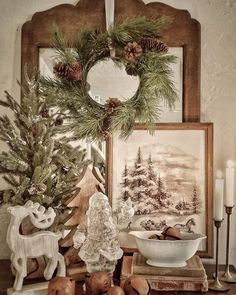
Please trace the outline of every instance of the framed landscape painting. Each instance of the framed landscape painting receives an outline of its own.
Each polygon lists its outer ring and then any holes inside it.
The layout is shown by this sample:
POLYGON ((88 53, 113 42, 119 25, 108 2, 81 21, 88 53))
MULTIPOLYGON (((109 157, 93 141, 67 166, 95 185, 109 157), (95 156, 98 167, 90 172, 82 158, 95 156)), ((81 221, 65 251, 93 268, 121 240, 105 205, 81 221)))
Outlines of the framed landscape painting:
POLYGON ((122 247, 127 250, 132 250, 135 246, 131 237, 127 234, 129 230, 161 230, 166 226, 175 226, 184 231, 204 234, 208 237, 201 245, 198 254, 203 257, 212 257, 213 251, 213 245, 212 236, 213 232, 212 209, 212 176, 213 142, 213 123, 165 123, 156 124, 154 134, 150 135, 143 124, 136 124, 133 132, 126 141, 115 136, 108 141, 107 178, 107 188, 111 203, 114 210, 118 207, 120 202, 131 199, 135 214, 127 228, 120 233, 122 247))

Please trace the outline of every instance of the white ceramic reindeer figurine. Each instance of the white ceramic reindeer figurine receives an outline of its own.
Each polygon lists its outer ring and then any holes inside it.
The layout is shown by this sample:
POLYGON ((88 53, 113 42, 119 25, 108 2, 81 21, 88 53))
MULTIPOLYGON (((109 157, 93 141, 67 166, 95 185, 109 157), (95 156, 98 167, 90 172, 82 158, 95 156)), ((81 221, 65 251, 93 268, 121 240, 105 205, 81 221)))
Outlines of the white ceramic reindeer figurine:
POLYGON ((56 214, 52 208, 45 209, 45 208, 37 203, 33 203, 32 201, 28 201, 24 206, 17 206, 9 207, 8 210, 11 215, 11 219, 7 234, 7 242, 12 252, 11 257, 12 264, 16 270, 16 276, 13 289, 17 291, 22 290, 23 280, 27 273, 27 258, 32 258, 41 256, 45 256, 48 258, 48 262, 44 272, 44 276, 47 280, 51 279, 56 268, 58 265, 57 276, 65 276, 65 268, 64 257, 57 251, 59 250, 58 241, 62 236, 61 232, 41 231, 28 235, 21 235, 19 232, 20 225, 23 219, 27 216, 29 216, 34 226, 40 229, 44 229, 52 225, 56 214))

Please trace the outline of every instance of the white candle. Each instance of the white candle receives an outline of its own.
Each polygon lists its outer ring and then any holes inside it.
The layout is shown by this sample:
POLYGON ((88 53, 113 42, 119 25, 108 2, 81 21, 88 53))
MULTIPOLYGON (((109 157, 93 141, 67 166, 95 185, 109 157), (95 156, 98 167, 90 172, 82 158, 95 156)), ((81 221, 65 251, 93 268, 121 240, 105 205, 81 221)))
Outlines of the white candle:
POLYGON ((228 162, 227 160, 226 177, 226 187, 225 202, 225 206, 230 207, 234 206, 234 181, 235 175, 234 162, 230 160, 228 162))
POLYGON ((222 178, 222 172, 219 170, 216 175, 217 175, 217 177, 215 181, 214 201, 214 219, 217 221, 221 221, 223 218, 223 199, 224 185, 224 181, 222 178))

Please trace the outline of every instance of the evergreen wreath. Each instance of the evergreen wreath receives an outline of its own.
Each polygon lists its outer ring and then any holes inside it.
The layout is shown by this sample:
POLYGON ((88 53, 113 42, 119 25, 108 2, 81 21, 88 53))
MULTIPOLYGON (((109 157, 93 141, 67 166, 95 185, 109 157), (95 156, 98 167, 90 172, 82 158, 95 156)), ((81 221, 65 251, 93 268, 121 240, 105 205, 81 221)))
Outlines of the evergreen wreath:
POLYGON ((122 138, 127 138, 132 131, 135 122, 141 122, 146 124, 147 128, 151 131, 153 125, 158 119, 161 111, 159 102, 164 101, 171 109, 177 99, 177 94, 172 79, 171 63, 175 62, 176 56, 167 54, 168 48, 160 39, 160 31, 167 23, 164 18, 150 20, 143 18, 129 19, 117 24, 107 32, 99 29, 92 30, 85 28, 80 31, 77 40, 70 44, 56 29, 53 35, 53 45, 57 52, 57 61, 54 65, 55 79, 41 77, 41 92, 50 102, 50 106, 58 106, 66 120, 60 127, 62 132, 70 131, 78 139, 89 138, 93 140, 106 138, 118 130, 122 138), (89 71, 98 61, 110 58, 119 66, 124 64, 127 74, 140 76, 140 84, 134 96, 125 102, 121 102, 118 98, 107 98, 106 104, 102 105, 92 99, 88 92, 89 88, 87 77, 89 71), (115 55, 110 53, 115 51, 115 55))

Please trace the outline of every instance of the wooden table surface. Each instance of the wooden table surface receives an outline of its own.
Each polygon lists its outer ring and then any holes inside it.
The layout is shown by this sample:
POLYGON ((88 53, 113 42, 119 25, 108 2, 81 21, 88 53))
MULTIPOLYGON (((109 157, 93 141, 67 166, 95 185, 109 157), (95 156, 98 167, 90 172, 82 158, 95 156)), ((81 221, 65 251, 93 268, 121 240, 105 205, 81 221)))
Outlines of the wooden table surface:
MULTIPOLYGON (((11 273, 9 260, 0 260, 0 295, 6 295, 6 292, 7 288, 12 287, 14 280, 14 278, 11 273)), ((192 295, 203 294, 220 295, 224 294, 224 293, 220 292, 216 292, 210 291, 202 293, 202 292, 177 291, 153 291, 152 290, 151 295, 192 295)), ((204 265, 205 268, 209 279, 212 275, 214 271, 214 265, 204 265)), ((230 286, 230 291, 226 292, 225 291, 225 294, 229 295, 236 295, 236 284, 228 284, 229 288, 230 286)), ((77 290, 76 295, 84 295, 83 291, 82 290, 82 285, 81 283, 77 283, 77 290)), ((32 283, 39 282, 39 280, 25 280, 26 284, 32 283)), ((232 271, 236 271, 232 268, 231 267, 232 271)), ((223 269, 221 265, 220 267, 222 269, 223 269)))

